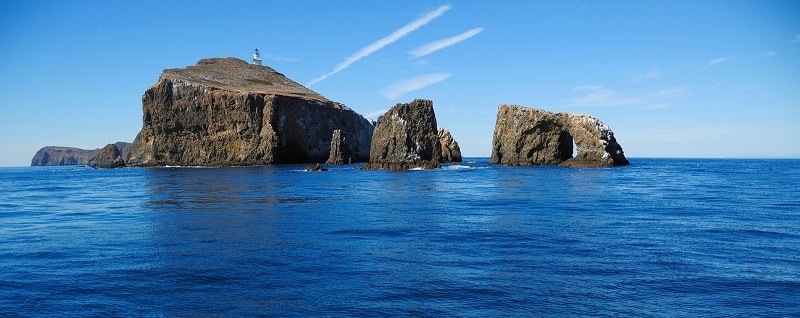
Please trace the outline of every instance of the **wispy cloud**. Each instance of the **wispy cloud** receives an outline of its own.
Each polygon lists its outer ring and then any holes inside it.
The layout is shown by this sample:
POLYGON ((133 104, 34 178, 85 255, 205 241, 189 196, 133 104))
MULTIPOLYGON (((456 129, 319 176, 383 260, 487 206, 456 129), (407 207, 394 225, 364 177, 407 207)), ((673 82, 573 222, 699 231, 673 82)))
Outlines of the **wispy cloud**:
POLYGON ((421 17, 396 30, 387 36, 361 49, 348 57, 341 63, 335 66, 333 70, 314 79, 307 83, 306 86, 309 87, 343 70, 359 60, 379 50, 388 45, 393 43, 430 22, 440 16, 452 7, 449 5, 443 5, 434 10, 427 12, 421 17))
POLYGON ((417 90, 434 84, 442 81, 451 76, 451 73, 434 73, 419 76, 412 78, 396 82, 387 87, 381 91, 381 94, 388 99, 391 100, 395 99, 409 92, 417 90))
POLYGON ((653 67, 650 71, 644 74, 644 78, 648 80, 652 80, 660 78, 661 74, 658 68, 657 67, 653 67))
POLYGON ((652 96, 664 98, 682 97, 688 95, 690 91, 690 88, 682 86, 678 86, 680 87, 675 87, 663 89, 655 92, 652 96))
POLYGON ((662 109, 663 109, 671 107, 671 104, 667 103, 660 103, 658 104, 650 105, 645 108, 655 110, 662 109))
POLYGON ((265 59, 284 62, 293 62, 300 61, 300 59, 299 58, 295 58, 285 57, 280 55, 266 54, 265 57, 265 59))
POLYGON ((480 27, 478 28, 474 28, 455 36, 435 41, 421 46, 414 49, 409 52, 409 54, 413 55, 409 58, 417 58, 422 57, 437 51, 454 45, 458 43, 468 39, 476 35, 485 29, 480 27))
POLYGON ((716 58, 709 61, 705 64, 706 67, 710 67, 727 62, 731 60, 730 58, 726 57, 718 57, 720 58, 716 58))
POLYGON ((640 100, 634 98, 622 96, 614 91, 601 86, 580 86, 573 88, 575 91, 584 92, 583 96, 576 97, 568 100, 569 103, 574 106, 621 106, 632 105, 640 103, 640 100))
POLYGON ((565 100, 567 106, 620 106, 654 110, 672 107, 673 103, 681 100, 691 95, 692 88, 688 86, 678 86, 665 88, 653 91, 633 91, 619 92, 603 86, 579 86, 573 87, 573 91, 577 92, 575 97, 565 100))
POLYGON ((794 41, 796 42, 800 42, 800 33, 796 34, 794 37, 794 41))
POLYGON ((761 53, 761 56, 766 57, 774 57, 776 54, 776 52, 772 51, 766 51, 761 53))
POLYGON ((653 81, 661 78, 662 74, 658 67, 652 66, 648 71, 631 73, 625 74, 628 76, 630 83, 638 83, 646 81, 653 81))

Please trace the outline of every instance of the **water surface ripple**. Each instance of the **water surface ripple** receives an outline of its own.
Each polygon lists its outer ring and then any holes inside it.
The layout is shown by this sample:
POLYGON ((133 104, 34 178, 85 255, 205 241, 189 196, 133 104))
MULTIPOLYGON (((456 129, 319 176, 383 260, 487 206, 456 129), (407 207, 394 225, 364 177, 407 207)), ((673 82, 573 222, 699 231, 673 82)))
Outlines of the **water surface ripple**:
POLYGON ((216 168, 179 168, 95 170, 81 167, 0 168, 0 311, 5 317, 28 316, 556 316, 788 316, 800 313, 800 160, 634 159, 629 167, 606 169, 495 166, 480 158, 434 171, 360 171, 351 166, 332 166, 328 172, 303 172, 303 166, 216 168))

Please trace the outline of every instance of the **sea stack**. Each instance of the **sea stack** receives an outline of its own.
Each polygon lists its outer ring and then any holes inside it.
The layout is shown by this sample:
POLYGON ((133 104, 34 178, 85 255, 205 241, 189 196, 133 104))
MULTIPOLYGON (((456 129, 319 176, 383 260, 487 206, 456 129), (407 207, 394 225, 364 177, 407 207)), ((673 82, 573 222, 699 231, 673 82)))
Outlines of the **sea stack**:
POLYGON ((340 147, 346 147, 354 162, 363 162, 368 159, 373 127, 371 122, 344 105, 330 100, 293 81, 269 67, 251 64, 235 58, 211 58, 198 61, 196 65, 180 69, 166 69, 156 83, 146 90, 142 98, 143 125, 126 159, 127 165, 150 166, 181 165, 198 166, 266 165, 271 164, 324 162, 328 159, 334 130, 338 130, 347 142, 340 147))
POLYGON ((352 163, 353 159, 348 146, 347 148, 347 141, 339 128, 333 131, 331 139, 331 148, 329 156, 325 164, 335 165, 339 165, 348 164, 352 163))
POLYGON ((565 113, 556 113, 515 105, 499 105, 492 146, 491 162, 509 165, 551 165, 593 167, 605 167, 629 165, 629 161, 625 158, 622 148, 617 142, 611 129, 597 118, 585 114, 565 113), (573 158, 573 142, 579 152, 573 158))
POLYGON ((441 155, 441 147, 432 100, 417 99, 410 103, 395 105, 377 120, 371 146, 369 161, 363 168, 370 169, 405 170, 417 168, 429 169, 441 167, 440 163, 441 155))

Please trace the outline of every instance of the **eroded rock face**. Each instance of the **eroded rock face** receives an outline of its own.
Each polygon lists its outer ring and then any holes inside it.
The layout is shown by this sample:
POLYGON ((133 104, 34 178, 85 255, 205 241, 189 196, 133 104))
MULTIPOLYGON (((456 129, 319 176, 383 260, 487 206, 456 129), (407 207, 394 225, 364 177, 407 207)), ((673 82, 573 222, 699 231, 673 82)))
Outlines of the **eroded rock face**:
POLYGON ((432 101, 419 99, 407 104, 397 104, 377 120, 372 141, 369 161, 363 169, 375 169, 406 170, 416 168, 432 169, 430 168, 440 168, 441 150, 435 114, 432 101))
POLYGON ((373 127, 371 122, 344 105, 333 102, 289 79, 269 67, 254 65, 235 58, 202 59, 196 65, 181 69, 170 69, 163 72, 157 83, 148 89, 143 96, 143 127, 125 161, 130 165, 153 166, 180 165, 218 166, 324 162, 329 156, 333 131, 338 129, 349 140, 346 144, 354 162, 362 162, 368 159, 373 127))
POLYGON ((585 114, 557 113, 514 105, 499 105, 494 135, 491 162, 512 165, 549 165, 606 167, 626 165, 630 164, 609 127, 596 118, 585 114), (573 159, 573 141, 579 151, 573 159))
POLYGON ((97 168, 113 168, 124 167, 125 163, 123 158, 122 153, 115 144, 108 144, 108 145, 100 149, 95 158, 91 164, 92 167, 97 168))
POLYGON ((459 145, 453 137, 450 132, 440 127, 438 129, 438 137, 440 142, 441 148, 441 155, 440 159, 442 163, 449 162, 462 162, 462 157, 459 145))
POLYGON ((325 164, 335 165, 350 164, 353 160, 352 156, 350 152, 350 148, 347 144, 347 139, 342 133, 341 129, 337 129, 333 131, 331 139, 331 148, 329 156, 325 164))

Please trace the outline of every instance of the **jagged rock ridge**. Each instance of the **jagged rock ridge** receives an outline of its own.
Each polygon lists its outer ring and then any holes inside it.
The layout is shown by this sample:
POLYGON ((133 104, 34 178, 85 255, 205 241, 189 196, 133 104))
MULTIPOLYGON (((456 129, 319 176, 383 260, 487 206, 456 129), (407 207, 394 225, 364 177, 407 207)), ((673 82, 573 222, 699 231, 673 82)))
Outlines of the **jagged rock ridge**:
POLYGON ((143 126, 126 160, 129 165, 153 166, 182 165, 218 166, 324 162, 329 157, 333 131, 338 129, 347 142, 341 147, 346 147, 355 163, 368 160, 373 127, 372 123, 346 106, 329 100, 266 66, 253 65, 235 58, 213 58, 200 60, 196 65, 181 69, 165 70, 156 84, 147 89, 143 97, 143 126))
POLYGON ((618 166, 631 164, 625 157, 621 147, 617 142, 611 129, 597 118, 585 114, 557 113, 515 105, 499 105, 493 140, 491 162, 512 165, 552 165, 575 166, 618 166), (578 154, 573 159, 573 142, 577 146, 578 154))

